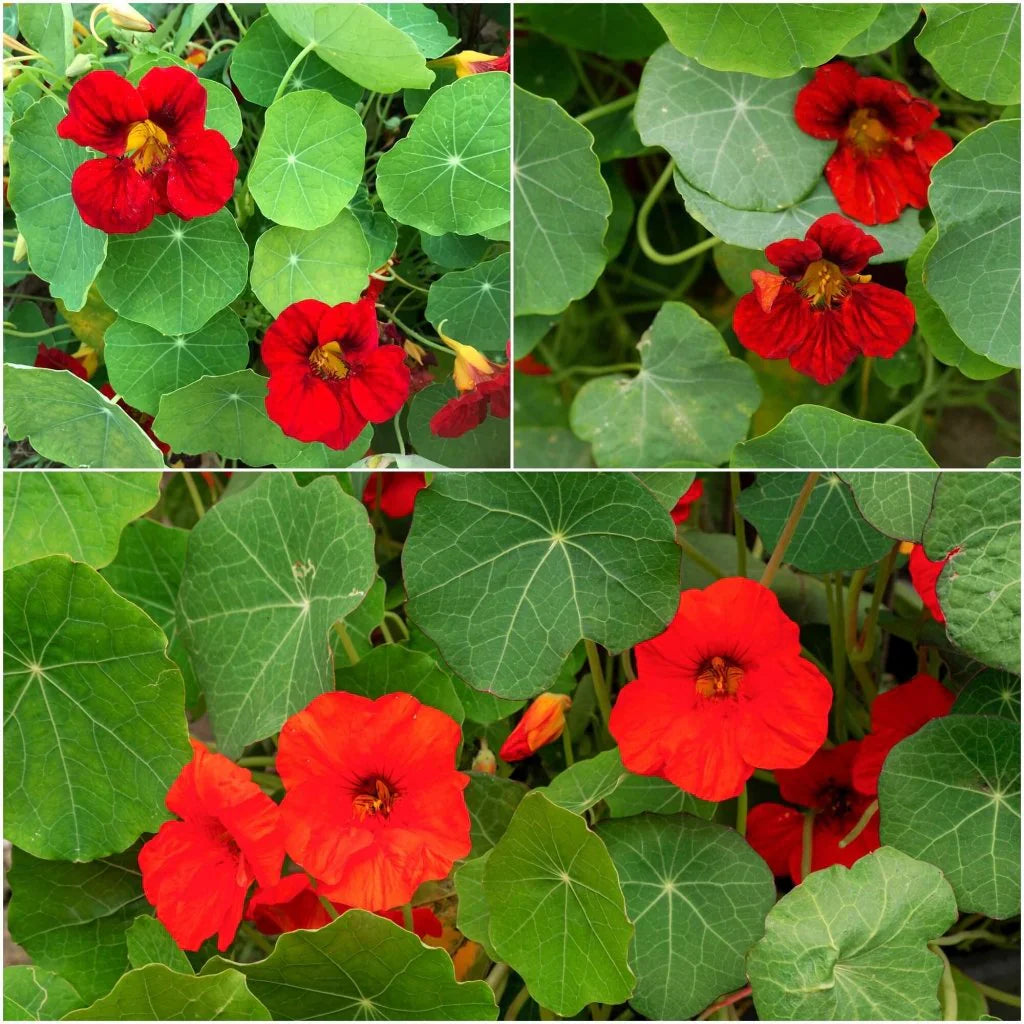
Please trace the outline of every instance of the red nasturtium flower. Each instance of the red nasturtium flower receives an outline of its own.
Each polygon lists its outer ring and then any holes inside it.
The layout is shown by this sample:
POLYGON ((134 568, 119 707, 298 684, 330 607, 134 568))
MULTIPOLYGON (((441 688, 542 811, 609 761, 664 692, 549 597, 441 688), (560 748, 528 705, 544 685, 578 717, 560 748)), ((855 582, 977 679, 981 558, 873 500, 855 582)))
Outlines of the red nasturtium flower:
POLYGON ((858 355, 892 357, 910 338, 915 320, 914 306, 904 294, 871 282, 870 276, 860 273, 871 257, 883 251, 878 241, 838 214, 828 214, 811 225, 803 240, 787 239, 768 245, 764 255, 781 271, 777 275, 754 269, 751 274, 755 289, 741 298, 735 310, 733 324, 738 339, 747 348, 767 359, 787 358, 793 368, 825 385, 839 379, 858 355))
MULTIPOLYGON (((811 840, 811 870, 815 871, 837 864, 849 867, 863 856, 876 850, 880 846, 878 814, 872 815, 862 832, 845 847, 838 845, 857 826, 873 799, 853 789, 851 772, 861 741, 851 741, 834 748, 819 750, 802 768, 775 771, 782 799, 815 812, 811 840)), ((798 884, 802 879, 804 813, 782 804, 766 803, 753 807, 748 817, 746 835, 749 843, 765 860, 776 876, 788 876, 798 884)))
POLYGON ((203 744, 192 739, 193 757, 172 785, 166 797, 167 808, 181 819, 163 823, 155 837, 145 843, 138 855, 145 896, 156 909, 156 915, 182 949, 196 950, 206 938, 217 933, 219 950, 224 951, 232 941, 242 917, 247 892, 254 880, 267 887, 278 882, 285 853, 278 806, 253 782, 250 773, 219 754, 209 752, 203 744))
POLYGON ((317 300, 302 300, 287 307, 268 328, 261 344, 261 356, 270 373, 266 406, 269 417, 288 435, 304 442, 321 442, 339 451, 351 445, 368 422, 379 423, 393 418, 410 395, 410 370, 405 364, 405 350, 399 345, 381 345, 375 307, 378 285, 372 284, 358 301, 331 306, 317 300))
POLYGON ((40 342, 33 366, 58 370, 68 370, 83 380, 89 380, 89 373, 84 363, 70 354, 56 347, 49 347, 40 342))
POLYGON ((688 520, 693 504, 703 496, 703 482, 697 478, 688 489, 679 499, 670 512, 671 518, 678 525, 688 520))
POLYGON ((543 746, 559 738, 565 727, 565 715, 573 703, 568 695, 555 693, 543 693, 533 701, 500 749, 499 754, 506 761, 517 761, 530 756, 543 746))
MULTIPOLYGON (((318 929, 330 923, 331 918, 313 888, 308 876, 304 874, 293 874, 282 877, 274 886, 258 888, 249 900, 245 915, 263 934, 276 935, 300 929, 318 929)), ((417 907, 412 910, 413 931, 421 938, 442 936, 442 923, 429 907, 417 907)), ((400 908, 379 914, 395 923, 404 926, 404 915, 400 908)), ((339 916, 350 908, 344 904, 331 902, 339 916)))
POLYGON ((417 493, 427 486, 424 472, 379 472, 371 474, 364 489, 362 501, 370 510, 379 507, 389 518, 402 518, 412 514, 417 493))
POLYGON ((488 412, 498 418, 507 418, 510 414, 510 364, 495 364, 476 349, 458 342, 439 332, 439 336, 456 354, 453 380, 460 394, 446 403, 430 420, 430 429, 437 437, 456 438, 477 427, 486 419, 488 412))
POLYGON ((219 131, 204 129, 208 95, 195 74, 180 67, 150 69, 136 87, 109 69, 90 72, 74 85, 68 97, 68 115, 57 125, 58 136, 107 154, 79 165, 72 176, 71 193, 83 221, 108 233, 134 233, 147 227, 156 216, 172 212, 186 220, 213 214, 230 200, 239 166, 226 139, 219 131))
POLYGON ((879 776, 885 760, 892 748, 899 742, 917 731, 933 718, 945 716, 953 707, 955 696, 937 680, 926 674, 918 674, 909 681, 881 694, 873 701, 871 709, 871 731, 861 742, 853 768, 853 783, 859 792, 871 796, 877 794, 879 776))
POLYGON ((938 579, 950 557, 956 553, 956 548, 940 560, 932 560, 927 557, 923 545, 914 543, 908 562, 908 567, 912 583, 925 607, 938 622, 944 624, 945 617, 938 599, 937 590, 938 579))
POLYGON ((452 718, 404 693, 392 693, 375 700, 343 691, 321 694, 282 726, 276 763, 287 792, 281 807, 287 850, 292 859, 317 879, 322 893, 329 899, 373 911, 390 909, 408 902, 419 883, 446 877, 455 861, 470 853, 470 820, 463 792, 469 776, 454 770, 461 729, 452 718))
POLYGON ((726 578, 702 590, 683 591, 674 619, 662 634, 636 646, 637 678, 621 691, 611 714, 610 730, 619 745, 624 766, 637 774, 660 776, 700 798, 715 801, 736 797, 756 768, 795 768, 804 765, 825 739, 833 691, 827 679, 801 653, 798 625, 785 615, 772 591, 749 579, 726 578))
POLYGON ((842 211, 867 225, 896 221, 905 207, 925 208, 931 167, 952 149, 952 138, 931 126, 941 111, 929 101, 912 96, 904 84, 875 77, 864 77, 848 64, 837 62, 817 68, 814 79, 800 90, 795 105, 794 116, 801 130, 819 139, 835 139, 839 144, 825 166, 825 176, 842 211))

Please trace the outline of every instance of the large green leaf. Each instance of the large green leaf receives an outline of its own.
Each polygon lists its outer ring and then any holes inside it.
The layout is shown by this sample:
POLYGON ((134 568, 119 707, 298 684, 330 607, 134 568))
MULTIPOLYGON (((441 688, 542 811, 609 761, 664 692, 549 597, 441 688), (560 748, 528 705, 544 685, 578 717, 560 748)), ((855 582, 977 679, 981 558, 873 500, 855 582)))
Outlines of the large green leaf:
POLYGON ((374 580, 373 533, 362 505, 342 490, 334 478, 322 477, 301 488, 289 474, 269 473, 236 496, 218 502, 192 530, 179 594, 178 623, 194 670, 207 700, 220 752, 236 757, 245 745, 279 730, 285 718, 334 685, 328 652, 327 630, 360 604, 374 580))
POLYGON ((844 45, 841 51, 843 56, 851 57, 877 53, 899 40, 913 27, 921 12, 919 5, 911 3, 887 3, 881 5, 881 9, 875 20, 862 32, 844 45))
POLYGON ((643 368, 634 376, 608 375, 584 384, 576 396, 569 416, 575 434, 591 443, 597 465, 611 468, 702 466, 721 464, 736 444, 745 437, 762 396, 752 369, 742 360, 731 355, 721 335, 689 305, 669 301, 662 306, 651 327, 637 346, 643 368))
POLYGON ((510 277, 510 254, 504 253, 494 259, 477 264, 465 271, 453 271, 445 275, 430 286, 426 310, 426 318, 437 329, 445 320, 444 334, 483 350, 503 352, 510 337, 511 322, 510 317, 511 282, 510 277))
POLYGON ((226 309, 216 314, 194 333, 166 336, 150 327, 119 317, 104 333, 104 358, 112 388, 131 406, 155 416, 158 411, 161 397, 208 375, 226 374, 244 368, 249 360, 248 334, 235 313, 226 309))
POLYGON ((931 509, 938 473, 922 472, 900 472, 885 471, 877 473, 861 472, 842 473, 842 478, 851 489, 859 512, 864 519, 878 530, 894 539, 919 541, 931 509))
POLYGON ((498 776, 474 772, 470 774, 470 782, 464 793, 471 820, 472 857, 478 858, 490 851, 505 833, 516 809, 528 791, 523 784, 498 776))
POLYGON ((1005 366, 1020 366, 1020 225, 1021 139, 1019 119, 998 120, 970 134, 933 168, 929 199, 939 234, 924 262, 924 286, 946 316, 950 326, 969 349, 1005 366))
POLYGON ((603 271, 607 259, 603 244, 612 208, 611 194, 600 172, 600 164, 593 150, 593 135, 552 100, 540 98, 518 87, 514 88, 514 173, 516 196, 513 254, 516 285, 514 303, 515 315, 561 312, 573 300, 588 294, 603 271))
POLYGON ((3 978, 3 1020, 56 1020, 62 1018, 64 1014, 81 1006, 83 1001, 80 995, 66 980, 56 973, 33 966, 17 966, 4 967, 3 978))
POLYGON ((164 925, 154 917, 140 916, 135 919, 127 930, 125 937, 129 962, 133 968, 140 968, 152 963, 163 964, 172 970, 187 974, 194 974, 193 969, 185 953, 177 944, 164 925))
POLYGON ((371 202, 368 191, 364 185, 360 185, 348 208, 360 223, 369 251, 368 268, 375 270, 383 265, 395 251, 397 240, 397 227, 390 217, 371 202))
POLYGON ((937 869, 884 846, 848 868, 836 865, 810 875, 771 909, 765 923, 765 936, 748 953, 748 972, 760 1020, 930 1020, 939 1018, 938 988, 944 962, 926 946, 928 941, 938 937, 956 920, 956 907, 951 888, 937 869))
POLYGON ((281 936, 270 956, 254 963, 232 963, 216 956, 203 969, 204 974, 232 967, 246 975, 250 989, 276 1020, 352 1019, 416 1020, 493 1020, 498 1015, 492 991, 484 981, 456 982, 451 957, 442 949, 427 947, 411 932, 382 917, 357 909, 347 911, 331 924, 316 931, 299 930, 281 936))
POLYGON ((583 818, 554 805, 542 793, 534 792, 522 800, 505 835, 488 856, 484 874, 484 892, 490 917, 490 941, 497 955, 522 977, 535 1001, 564 1017, 573 1016, 590 1002, 619 1003, 630 997, 635 980, 626 958, 633 932, 613 861, 601 840, 589 831, 583 818))
MULTIPOLYGON (((673 181, 684 200, 689 214, 724 242, 749 249, 762 250, 774 242, 788 238, 803 238, 809 226, 825 214, 841 212, 827 183, 822 179, 810 194, 794 205, 777 212, 755 212, 736 209, 718 201, 690 184, 677 172, 673 181)), ((920 211, 908 207, 896 222, 871 226, 866 231, 883 246, 883 252, 868 261, 872 264, 902 261, 911 255, 924 237, 924 231, 920 223, 920 211)))
POLYGON ((267 109, 258 147, 246 183, 262 213, 270 220, 282 225, 307 230, 323 227, 335 219, 354 195, 362 177, 367 133, 355 109, 339 102, 327 93, 315 89, 284 95, 267 109))
POLYGON ((147 325, 170 336, 195 332, 215 314, 238 296, 246 285, 249 250, 229 212, 222 210, 211 216, 184 221, 171 214, 156 218, 148 228, 134 234, 110 236, 107 258, 96 282, 104 300, 124 318, 147 325))
POLYGON ((992 715, 1009 719, 1016 722, 1021 721, 1021 680, 1019 676, 998 670, 986 669, 978 674, 957 697, 953 710, 953 714, 974 715, 992 715))
POLYGON ((941 559, 956 548, 937 581, 937 595, 945 616, 947 633, 957 646, 987 665, 1020 672, 1021 561, 1020 534, 1021 509, 1019 472, 994 473, 942 473, 937 481, 932 513, 924 529, 923 541, 929 558, 941 559))
POLYGON ((430 385, 414 395, 409 405, 407 417, 407 426, 409 438, 419 455, 440 465, 453 468, 505 468, 509 467, 510 420, 489 414, 483 423, 457 438, 442 438, 430 430, 430 419, 447 403, 458 396, 453 379, 449 379, 430 385))
POLYGON ((654 3, 646 5, 661 24, 673 47, 714 70, 747 72, 770 78, 785 77, 804 67, 815 67, 825 63, 874 21, 880 10, 880 4, 726 4, 704 3, 654 3))
POLYGON ((74 14, 71 3, 34 4, 18 5, 18 27, 27 43, 46 58, 58 75, 62 75, 74 57, 73 30, 74 14))
POLYGON ((254 467, 269 465, 283 466, 344 467, 352 464, 366 452, 371 434, 369 427, 362 432, 348 449, 337 451, 320 444, 307 444, 286 436, 278 425, 269 419, 266 409, 267 379, 249 368, 229 374, 203 378, 162 398, 153 429, 175 451, 198 454, 213 450, 225 458, 235 459, 254 467))
POLYGON ((4 567, 8 568, 46 555, 61 554, 99 568, 110 562, 117 552, 119 539, 126 524, 152 508, 159 499, 160 474, 19 472, 4 474, 4 567))
POLYGON ((371 3, 366 6, 378 13, 394 26, 401 30, 412 39, 423 56, 427 59, 437 58, 457 45, 459 40, 451 36, 434 11, 425 4, 400 2, 401 3, 371 3))
POLYGON ((796 204, 816 186, 835 143, 813 138, 799 128, 792 113, 798 92, 811 78, 807 72, 776 80, 743 73, 710 71, 666 43, 653 55, 644 68, 634 115, 643 143, 666 149, 684 178, 693 186, 734 208, 773 212, 796 204))
POLYGON ((332 221, 323 227, 309 231, 283 226, 273 227, 259 237, 255 246, 250 285, 259 300, 274 316, 278 316, 288 305, 306 299, 315 299, 333 305, 357 300, 361 291, 366 288, 371 261, 369 248, 360 222, 351 210, 344 210, 332 221))
POLYGON ((509 76, 501 71, 463 77, 433 93, 416 118, 408 135, 383 154, 377 165, 376 190, 385 210, 392 218, 436 236, 452 231, 462 235, 477 234, 504 224, 509 218, 509 76))
POLYGON ((615 59, 635 59, 648 57, 664 40, 664 33, 642 4, 562 4, 533 3, 517 5, 516 15, 526 14, 531 25, 542 33, 571 47, 596 52, 615 59))
MULTIPOLYGON (((84 224, 70 193, 70 181, 74 170, 90 156, 89 151, 56 135, 56 126, 66 112, 54 98, 44 97, 13 122, 9 154, 10 176, 7 198, 17 217, 17 226, 28 244, 28 262, 33 272, 49 283, 51 296, 62 300, 69 309, 76 310, 84 306, 89 288, 103 263, 107 250, 107 234, 84 224)), ((40 5, 21 9, 39 11, 57 5, 40 5)))
POLYGON ((184 717, 184 690, 181 674, 166 656, 166 636, 140 609, 115 593, 94 569, 61 556, 51 556, 4 571, 5 602, 4 739, 4 836, 35 856, 83 861, 122 850, 145 831, 154 831, 165 818, 164 799, 170 785, 190 756, 184 717))
POLYGON ((488 854, 464 862, 455 872, 453 878, 458 901, 457 908, 457 927, 467 939, 478 942, 492 960, 497 960, 499 956, 491 950, 489 928, 490 916, 484 891, 484 876, 488 854))
POLYGON ((765 916, 775 902, 775 887, 770 869, 741 836, 731 829, 686 815, 670 818, 645 814, 641 817, 602 822, 597 830, 618 872, 629 916, 637 928, 629 962, 637 976, 637 987, 629 1002, 639 1013, 653 1020, 679 1019, 694 1016, 723 993, 742 987, 746 979, 745 954, 763 934, 765 916))
POLYGON ((960 912, 979 912, 991 917, 1004 918, 1019 914, 1021 901, 1020 730, 1017 722, 1002 718, 954 714, 933 720, 894 747, 886 758, 878 784, 882 842, 941 869, 953 889, 960 912))
POLYGON ((271 1020, 268 1009, 248 990, 244 976, 233 970, 224 970, 217 974, 200 977, 181 974, 162 964, 151 964, 125 974, 108 994, 86 1007, 68 1014, 65 1020, 271 1020))
POLYGON ((81 994, 81 1002, 95 999, 107 992, 128 967, 126 931, 134 917, 152 911, 142 894, 141 875, 137 861, 137 847, 123 853, 82 864, 35 859, 22 850, 14 850, 8 878, 12 894, 8 912, 8 925, 13 940, 22 946, 38 966, 59 973, 81 994))
POLYGON ((915 46, 945 83, 965 96, 995 104, 1020 103, 1020 6, 1012 3, 959 4, 931 3, 924 6, 927 17, 925 25, 915 40, 915 46))
POLYGON ((350 79, 371 90, 388 93, 405 88, 423 89, 429 87, 434 77, 412 38, 364 4, 295 4, 273 3, 267 5, 268 12, 291 39, 302 47, 312 45, 313 52, 329 65, 350 79))
POLYGON ((411 618, 436 642, 448 664, 474 687, 504 697, 525 698, 546 690, 577 641, 584 636, 617 650, 661 632, 674 613, 678 602, 679 553, 673 542, 673 523, 651 494, 634 478, 609 475, 494 474, 442 474, 418 497, 416 513, 402 558, 411 618))

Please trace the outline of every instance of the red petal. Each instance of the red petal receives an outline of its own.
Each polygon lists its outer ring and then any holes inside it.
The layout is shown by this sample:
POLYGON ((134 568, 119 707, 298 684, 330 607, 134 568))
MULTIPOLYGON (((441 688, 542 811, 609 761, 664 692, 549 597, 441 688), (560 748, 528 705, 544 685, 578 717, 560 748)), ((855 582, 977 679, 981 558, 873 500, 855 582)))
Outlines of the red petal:
POLYGON ((876 239, 837 212, 821 217, 811 225, 805 237, 819 245, 824 258, 836 264, 844 274, 856 274, 863 268, 871 257, 882 253, 883 249, 876 239))
POLYGON ((138 92, 148 110, 148 117, 161 127, 168 135, 172 143, 177 145, 182 136, 203 131, 207 106, 207 94, 198 77, 192 72, 180 67, 159 67, 152 69, 143 76, 138 87, 138 92))
POLYGON ((378 487, 380 492, 379 508, 390 518, 402 518, 412 514, 417 493, 426 487, 425 473, 420 472, 371 473, 363 492, 362 501, 370 508, 378 508, 378 487))
POLYGON ((339 343, 346 358, 352 354, 374 350, 379 346, 379 331, 375 307, 373 301, 358 301, 353 303, 342 303, 331 307, 318 326, 318 341, 321 346, 334 342, 339 343))
MULTIPOLYGON (((837 864, 850 867, 863 856, 879 848, 880 844, 879 829, 879 817, 877 812, 860 835, 845 848, 838 845, 856 825, 868 801, 855 802, 853 810, 839 818, 826 820, 819 816, 815 820, 812 837, 811 871, 817 871, 837 864)), ((801 844, 790 853, 790 876, 796 884, 801 882, 802 836, 801 844)))
POLYGON ((68 97, 68 115, 57 125, 57 135, 112 156, 123 156, 129 130, 133 123, 145 119, 147 115, 146 105, 135 88, 124 78, 110 70, 96 70, 86 75, 73 86, 68 97))
POLYGON ((937 129, 926 131, 913 138, 914 149, 923 164, 929 169, 940 159, 949 153, 953 147, 953 141, 950 136, 937 129))
POLYGON ((763 312, 770 313, 781 288, 786 280, 784 276, 769 273, 759 270, 752 270, 751 275, 755 294, 763 312))
POLYGON ((939 109, 927 100, 913 97, 904 84, 875 77, 863 77, 857 84, 854 96, 856 107, 872 109, 887 129, 894 135, 902 139, 909 138, 929 129, 940 113, 939 109))
POLYGON ((172 211, 185 220, 211 215, 221 209, 231 198, 238 169, 238 163, 224 136, 215 131, 202 131, 180 139, 175 143, 173 153, 164 168, 166 175, 166 200, 172 211))
POLYGON ((332 447, 344 448, 340 406, 336 396, 327 382, 314 375, 307 367, 303 369, 284 369, 272 372, 268 384, 268 392, 265 404, 269 417, 289 436, 305 442, 322 442, 332 447))
POLYGON ((902 293, 874 283, 854 284, 846 299, 832 314, 842 333, 863 355, 890 358, 908 341, 913 331, 916 312, 911 301, 902 293))
POLYGON ((84 380, 88 380, 88 372, 82 362, 71 355, 58 348, 47 346, 41 342, 38 347, 33 366, 58 370, 68 370, 84 380))
POLYGON ((775 772, 781 797, 791 803, 819 810, 825 809, 822 800, 821 792, 829 787, 845 789, 851 785, 853 763, 860 750, 860 741, 849 741, 833 748, 817 750, 803 766, 792 769, 780 769, 775 772))
MULTIPOLYGON (((765 251, 766 258, 779 269, 783 277, 802 277, 809 264, 821 258, 822 254, 820 247, 812 240, 786 239, 769 245, 765 251)), ((752 271, 752 278, 755 273, 765 274, 764 271, 752 271)))
POLYGON ((856 107, 854 91, 860 77, 853 67, 841 61, 816 68, 814 79, 800 90, 795 105, 794 114, 797 124, 805 132, 820 139, 837 139, 845 132, 850 116, 856 107))
POLYGON ((794 848, 799 849, 802 842, 803 815, 795 809, 774 803, 762 803, 750 810, 747 820, 746 839, 756 852, 764 859, 775 876, 780 877, 789 875, 789 859, 794 848))
POLYGON ((107 157, 86 161, 77 168, 72 176, 71 192, 79 213, 85 223, 109 234, 134 233, 147 228, 157 214, 159 200, 152 177, 139 174, 130 160, 107 157))
POLYGON ((260 355, 264 363, 272 372, 280 368, 291 367, 308 368, 309 355, 317 345, 317 326, 332 308, 325 303, 311 299, 294 303, 284 309, 267 329, 262 342, 260 355))
POLYGON ((855 146, 841 142, 836 152, 825 165, 825 176, 838 204, 844 213, 866 224, 890 223, 897 220, 908 202, 904 185, 896 165, 886 151, 874 158, 864 156, 855 146))
POLYGON ((733 328, 741 344, 765 358, 774 359, 786 357, 808 337, 814 328, 814 313, 809 305, 793 287, 780 288, 768 312, 764 309, 756 290, 741 297, 734 313, 733 328))
POLYGON ((352 358, 352 372, 345 382, 349 384, 352 402, 365 419, 376 423, 383 422, 395 416, 409 396, 410 384, 410 372, 404 361, 405 355, 402 347, 389 345, 352 358))
POLYGON ((475 389, 450 400, 430 419, 430 429, 437 437, 456 438, 477 427, 485 420, 488 410, 487 398, 475 389))

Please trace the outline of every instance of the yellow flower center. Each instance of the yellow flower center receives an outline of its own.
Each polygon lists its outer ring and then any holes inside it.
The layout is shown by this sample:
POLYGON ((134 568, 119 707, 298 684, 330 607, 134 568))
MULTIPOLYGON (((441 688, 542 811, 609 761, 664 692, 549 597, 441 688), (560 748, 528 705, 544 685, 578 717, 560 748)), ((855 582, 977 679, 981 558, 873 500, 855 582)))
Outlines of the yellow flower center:
POLYGON ((696 680, 696 688, 699 695, 706 698, 719 698, 732 697, 737 693, 743 678, 743 669, 737 664, 725 658, 716 655, 702 665, 696 680))
POLYGON ((811 263, 796 286, 815 308, 822 308, 839 304, 845 297, 849 289, 848 280, 837 265, 827 260, 821 259, 811 263))
POLYGON ((339 342, 331 342, 326 345, 315 348, 309 357, 309 363, 314 373, 326 380, 342 380, 349 374, 349 369, 342 356, 341 348, 339 342))
POLYGON ((397 794, 387 782, 380 778, 374 778, 366 781, 353 798, 353 806, 355 814, 360 821, 364 820, 367 816, 379 815, 386 819, 390 816, 397 794))
POLYGON ((890 133, 876 115, 875 111, 869 108, 861 108, 856 110, 850 119, 846 133, 848 140, 860 150, 865 156, 876 157, 882 152, 891 139, 890 133))
POLYGON ((170 155, 171 146, 165 131, 149 119, 133 123, 127 137, 125 156, 131 155, 136 169, 141 173, 146 173, 164 163, 170 155))

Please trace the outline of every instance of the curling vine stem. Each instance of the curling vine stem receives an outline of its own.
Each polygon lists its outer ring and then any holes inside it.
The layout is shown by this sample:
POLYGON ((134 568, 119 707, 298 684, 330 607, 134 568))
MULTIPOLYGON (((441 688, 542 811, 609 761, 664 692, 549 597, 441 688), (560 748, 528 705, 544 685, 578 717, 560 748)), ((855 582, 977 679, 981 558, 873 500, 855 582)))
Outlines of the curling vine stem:
POLYGON ((593 86, 583 66, 578 53, 575 49, 567 48, 566 52, 579 80, 583 87, 591 104, 595 106, 601 106, 601 100, 593 86))
POLYGON ((276 760, 276 755, 252 755, 254 756, 242 757, 236 763, 242 767, 257 768, 262 767, 273 766, 276 760))
POLYGON ((562 380, 575 375, 594 376, 630 371, 639 372, 643 367, 638 363, 620 363, 594 367, 580 366, 568 367, 548 377, 549 383, 556 383, 562 380))
POLYGON ((878 811, 878 801, 876 799, 867 807, 853 828, 840 840, 838 845, 840 849, 844 849, 859 837, 867 827, 871 820, 878 811))
POLYGON ((609 723, 611 710, 610 694, 595 642, 586 639, 584 643, 588 662, 591 672, 595 695, 600 713, 606 729, 609 723))
POLYGON ((861 370, 858 415, 861 419, 866 418, 868 408, 870 392, 870 385, 874 361, 873 357, 864 357, 862 363, 861 370))
POLYGON ((648 236, 647 223, 651 212, 670 179, 675 168, 674 161, 670 160, 644 201, 637 216, 636 231, 638 243, 645 256, 654 263, 666 266, 674 266, 685 262, 718 244, 720 239, 714 236, 709 237, 681 251, 671 254, 664 254, 654 248, 648 236))
POLYGON ((874 629, 876 624, 883 596, 899 551, 899 542, 896 541, 883 561, 876 577, 870 607, 861 629, 860 635, 855 648, 849 652, 851 662, 867 662, 871 657, 874 649, 875 639, 874 629))
POLYGON ((393 423, 400 455, 405 457, 406 453, 406 448, 404 439, 401 430, 400 418, 401 416, 401 409, 394 417, 393 423))
POLYGON ((229 16, 235 24, 239 31, 240 37, 244 37, 247 31, 245 26, 235 11, 232 4, 229 2, 225 2, 224 6, 229 16))
POLYGON ((247 922, 242 922, 239 929, 245 938, 249 940, 266 954, 271 954, 274 949, 274 945, 255 927, 247 922))
POLYGON ((638 93, 634 92, 605 104, 594 107, 576 117, 577 122, 583 124, 605 115, 629 108, 636 102, 638 93))
POLYGON ((518 1019, 519 1013, 529 998, 529 992, 525 984, 511 1001, 504 1016, 504 1021, 513 1021, 518 1019))
POLYGON ((419 343, 436 350, 442 352, 450 357, 453 355, 452 351, 442 344, 431 341, 409 327, 388 310, 383 309, 379 310, 393 323, 403 331, 407 335, 419 343))
POLYGON ((402 905, 402 912, 404 927, 409 931, 414 932, 414 928, 412 907, 410 901, 402 905))
POLYGON ((972 978, 973 982, 985 996, 1008 1006, 1020 1007, 1022 1005, 1021 1001, 1021 997, 1001 990, 972 978))
POLYGON ((31 332, 22 332, 14 329, 14 325, 4 321, 3 326, 4 334, 9 336, 30 339, 50 335, 63 330, 71 331, 72 327, 67 324, 59 324, 42 330, 31 332))
POLYGON ((271 103, 272 106, 284 93, 299 64, 313 51, 315 44, 311 42, 298 53, 287 69, 279 84, 271 103))
POLYGON ((737 575, 743 579, 747 574, 747 551, 745 537, 745 524, 739 509, 739 502, 741 487, 740 473, 733 471, 730 475, 730 482, 733 513, 734 529, 737 546, 737 575))
POLYGON ((334 623, 334 629, 351 664, 356 665, 360 659, 348 633, 345 624, 341 619, 334 623))
POLYGON ((809 472, 807 477, 785 524, 760 581, 762 586, 770 587, 781 564, 787 548, 795 532, 800 519, 808 503, 819 475, 817 471, 809 472))
POLYGON ((943 961, 943 971, 940 983, 940 990, 943 1013, 943 1020, 950 1021, 958 1021, 958 1004, 955 983, 952 973, 952 968, 948 958, 940 946, 933 942, 928 945, 943 961))
POLYGON ((847 739, 846 705, 846 655, 844 609, 844 591, 841 571, 832 576, 831 635, 833 651, 834 721, 834 729, 837 741, 841 743, 847 739))

